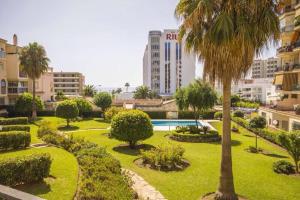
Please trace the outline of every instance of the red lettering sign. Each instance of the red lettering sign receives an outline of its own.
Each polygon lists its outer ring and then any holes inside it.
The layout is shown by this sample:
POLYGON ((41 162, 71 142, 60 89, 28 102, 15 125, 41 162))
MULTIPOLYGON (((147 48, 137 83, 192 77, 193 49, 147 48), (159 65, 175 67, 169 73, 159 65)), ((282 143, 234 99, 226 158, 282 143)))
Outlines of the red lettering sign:
POLYGON ((169 40, 177 40, 177 34, 175 33, 167 33, 166 35, 166 39, 169 40))

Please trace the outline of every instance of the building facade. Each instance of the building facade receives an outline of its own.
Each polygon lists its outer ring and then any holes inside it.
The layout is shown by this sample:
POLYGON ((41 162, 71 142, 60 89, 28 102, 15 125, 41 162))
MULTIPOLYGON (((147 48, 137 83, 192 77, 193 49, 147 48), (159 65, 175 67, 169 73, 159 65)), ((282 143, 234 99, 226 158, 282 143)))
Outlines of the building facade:
POLYGON ((254 60, 254 61, 249 71, 250 76, 254 79, 263 78, 273 78, 274 76, 274 74, 279 65, 279 61, 281 61, 277 58, 271 57, 272 58, 264 59, 260 59, 254 60))
POLYGON ((279 59, 279 65, 274 75, 274 83, 276 90, 280 95, 280 99, 273 105, 269 107, 262 107, 259 112, 261 116, 263 116, 268 120, 268 125, 287 130, 300 129, 300 117, 296 115, 294 110, 300 103, 300 33, 300 1, 296 0, 290 0, 285 2, 282 12, 279 18, 280 19, 281 37, 281 47, 277 49, 277 55, 279 59))
POLYGON ((54 86, 54 91, 55 93, 59 92, 63 92, 65 95, 74 96, 78 96, 83 95, 83 93, 85 82, 85 78, 81 73, 77 72, 53 72, 54 86))
POLYGON ((184 51, 184 41, 180 42, 178 40, 178 30, 165 30, 163 31, 150 31, 148 37, 148 43, 145 50, 143 60, 143 84, 147 86, 152 90, 162 95, 171 95, 175 92, 177 88, 188 85, 189 83, 195 79, 195 65, 196 59, 194 54, 191 54, 184 51))

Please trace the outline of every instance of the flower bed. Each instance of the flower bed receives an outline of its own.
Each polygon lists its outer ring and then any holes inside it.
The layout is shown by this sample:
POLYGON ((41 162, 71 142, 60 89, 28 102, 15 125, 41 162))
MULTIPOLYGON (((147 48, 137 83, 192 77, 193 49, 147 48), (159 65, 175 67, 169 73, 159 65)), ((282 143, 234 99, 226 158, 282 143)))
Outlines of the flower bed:
POLYGON ((221 141, 221 136, 217 133, 219 132, 211 130, 207 132, 207 134, 202 133, 198 134, 192 134, 188 132, 186 133, 179 133, 175 132, 170 135, 170 139, 171 139, 182 142, 189 142, 198 143, 213 142, 217 142, 221 141))

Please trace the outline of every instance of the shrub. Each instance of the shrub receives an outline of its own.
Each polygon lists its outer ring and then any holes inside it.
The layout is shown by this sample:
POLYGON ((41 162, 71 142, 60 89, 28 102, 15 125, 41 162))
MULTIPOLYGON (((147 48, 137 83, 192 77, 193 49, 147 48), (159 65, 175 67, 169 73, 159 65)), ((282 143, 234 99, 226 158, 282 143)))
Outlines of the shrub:
POLYGON ((118 107, 112 106, 114 107, 110 107, 105 113, 105 119, 109 121, 111 121, 114 116, 118 114, 118 113, 126 110, 126 109, 122 107, 118 107))
POLYGON ((164 111, 145 111, 145 113, 147 113, 151 119, 166 119, 166 112, 164 111))
POLYGON ((219 112, 215 112, 214 117, 214 119, 217 119, 222 120, 223 116, 223 115, 222 111, 217 111, 219 112))
POLYGON ((238 133, 239 131, 239 129, 235 126, 233 126, 231 130, 233 132, 238 133))
POLYGON ((201 129, 196 126, 192 125, 191 125, 187 127, 189 128, 188 129, 191 134, 201 134, 199 133, 203 130, 201 129))
POLYGON ((0 183, 6 185, 13 186, 21 184, 31 183, 44 180, 42 179, 49 176, 51 163, 51 159, 49 154, 34 154, 32 155, 19 157, 4 159, 0 160, 0 183))
POLYGON ((217 131, 211 130, 209 130, 207 134, 198 134, 182 133, 178 133, 176 132, 171 134, 170 138, 177 141, 184 142, 200 143, 207 142, 218 142, 222 139, 221 138, 217 131))
POLYGON ((149 116, 145 113, 141 111, 137 110, 131 110, 127 112, 121 112, 114 117, 111 124, 111 135, 118 140, 128 142, 131 148, 134 148, 136 144, 139 140, 143 140, 148 138, 152 136, 153 134, 153 129, 149 116))
POLYGON ((2 126, 2 130, 0 130, 0 132, 16 131, 23 131, 30 132, 30 126, 24 125, 4 125, 6 126, 2 126))
POLYGON ((63 118, 67 120, 67 127, 69 127, 69 123, 71 119, 73 119, 77 117, 79 113, 77 106, 77 105, 74 101, 70 100, 66 100, 60 103, 59 103, 56 109, 56 116, 63 118))
POLYGON ((92 112, 92 106, 86 99, 80 98, 75 98, 74 101, 76 102, 79 113, 80 116, 84 117, 86 113, 88 113, 92 112))
POLYGON ((209 128, 208 126, 202 126, 203 132, 205 134, 208 132, 209 128))
POLYGON ((237 107, 249 108, 258 109, 260 105, 259 103, 249 102, 241 101, 239 102, 238 102, 234 105, 237 107))
POLYGON ((0 132, 0 149, 6 150, 11 149, 25 148, 29 146, 31 141, 31 136, 29 132, 23 131, 11 131, 9 132, 0 132))
POLYGON ((159 145, 158 147, 147 151, 142 151, 142 158, 144 163, 146 164, 150 164, 151 167, 155 169, 162 170, 174 170, 180 168, 183 164, 183 155, 185 151, 184 148, 178 145, 177 146, 173 145, 168 145, 162 146, 164 145, 159 145))
MULTIPOLYGON (((18 97, 15 104, 15 110, 20 113, 27 115, 31 115, 30 114, 32 111, 33 98, 31 94, 29 93, 23 93, 22 95, 18 96, 18 97)), ((35 102, 37 111, 43 110, 43 103, 39 97, 36 97, 35 102)))
POLYGON ((183 133, 184 135, 184 133, 189 131, 188 127, 184 126, 177 126, 176 128, 176 132, 179 133, 183 133))
POLYGON ((97 94, 94 97, 94 102, 97 107, 100 107, 103 112, 105 112, 107 108, 109 108, 111 106, 112 102, 112 98, 110 94, 106 92, 101 92, 97 94))
POLYGON ((28 118, 26 117, 17 117, 15 118, 4 118, 0 119, 0 125, 11 125, 24 124, 28 124, 28 118))
POLYGON ((274 172, 282 174, 294 174, 295 172, 294 166, 289 162, 284 160, 280 160, 278 161, 273 163, 273 168, 274 172))
POLYGON ((233 116, 236 117, 244 118, 244 113, 242 111, 238 110, 236 110, 235 112, 234 110, 233 116))
POLYGON ((37 135, 40 139, 41 138, 46 135, 48 134, 52 134, 56 133, 56 131, 55 127, 52 122, 44 120, 40 123, 37 133, 37 135))

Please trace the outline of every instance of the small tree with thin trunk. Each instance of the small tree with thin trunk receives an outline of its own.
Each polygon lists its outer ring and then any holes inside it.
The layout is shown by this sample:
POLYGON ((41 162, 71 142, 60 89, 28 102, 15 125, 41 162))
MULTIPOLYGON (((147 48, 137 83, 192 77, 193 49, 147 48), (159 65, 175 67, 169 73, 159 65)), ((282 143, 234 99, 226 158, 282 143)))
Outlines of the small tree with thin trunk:
POLYGON ((94 96, 94 102, 96 106, 101 108, 102 112, 105 113, 106 109, 110 107, 112 103, 112 96, 107 92, 100 92, 94 96))
MULTIPOLYGON (((253 118, 252 118, 249 123, 249 127, 255 129, 262 129, 266 127, 266 119, 264 117, 258 116, 253 118)), ((258 151, 257 138, 258 137, 256 133, 255 135, 256 136, 255 139, 256 137, 255 145, 256 151, 258 151)))
POLYGON ((299 174, 299 164, 298 164, 300 160, 300 131, 292 131, 291 133, 287 134, 285 134, 283 133, 278 136, 278 140, 281 145, 285 148, 290 155, 294 161, 297 174, 298 172, 299 174))
POLYGON ((153 135, 153 127, 151 123, 151 121, 148 115, 142 111, 136 110, 131 110, 124 112, 120 112, 115 116, 113 117, 111 125, 111 136, 117 139, 117 140, 124 141, 129 143, 130 148, 135 148, 137 142, 141 140, 145 140, 153 135))
POLYGON ((56 116, 59 117, 66 119, 67 123, 67 127, 69 127, 70 120, 75 118, 79 115, 79 111, 76 102, 75 102, 71 100, 66 100, 60 103, 59 103, 56 109, 56 116))
POLYGON ((127 93, 128 91, 128 87, 129 89, 130 85, 127 81, 125 84, 126 90, 127 93))
POLYGON ((46 54, 44 47, 35 42, 33 43, 29 43, 29 45, 22 48, 22 52, 21 50, 19 57, 20 63, 20 69, 24 71, 32 81, 32 94, 33 98, 32 105, 32 119, 35 120, 37 116, 36 97, 36 90, 35 86, 36 84, 36 80, 39 79, 42 74, 48 70, 48 64, 50 60, 49 59, 46 54))

